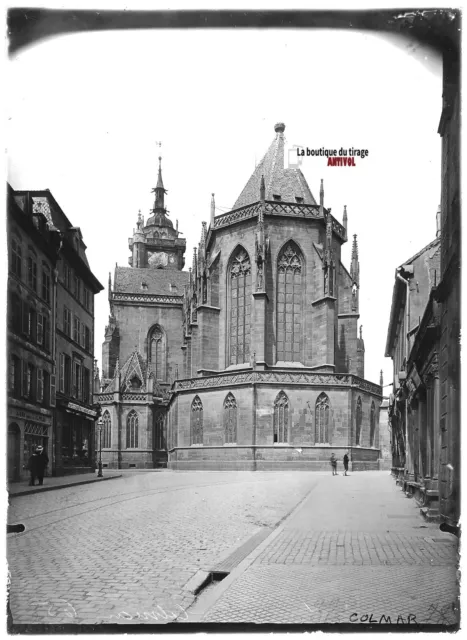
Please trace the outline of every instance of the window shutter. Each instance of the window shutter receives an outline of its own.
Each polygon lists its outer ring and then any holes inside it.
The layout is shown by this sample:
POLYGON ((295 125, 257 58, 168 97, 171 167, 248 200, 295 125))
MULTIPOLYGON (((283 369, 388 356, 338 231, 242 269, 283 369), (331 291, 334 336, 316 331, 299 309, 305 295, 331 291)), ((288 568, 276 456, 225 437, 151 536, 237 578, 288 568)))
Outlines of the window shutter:
POLYGON ((50 379, 50 406, 55 408, 56 404, 56 376, 51 374, 50 379))
POLYGON ((22 332, 26 334, 28 334, 29 317, 29 310, 28 305, 27 303, 23 301, 22 306, 23 310, 22 319, 22 332))
POLYGON ((38 344, 44 344, 44 317, 41 313, 37 313, 37 340, 38 344))
POLYGON ((42 402, 44 398, 44 372, 42 369, 38 369, 37 372, 37 396, 36 398, 38 402, 42 402))
POLYGON ((28 367, 27 362, 23 361, 21 361, 22 377, 22 389, 21 391, 23 396, 27 396, 28 394, 28 367))
POLYGON ((65 369, 65 356, 62 352, 62 354, 60 354, 59 369, 59 391, 63 393, 64 391, 65 369))

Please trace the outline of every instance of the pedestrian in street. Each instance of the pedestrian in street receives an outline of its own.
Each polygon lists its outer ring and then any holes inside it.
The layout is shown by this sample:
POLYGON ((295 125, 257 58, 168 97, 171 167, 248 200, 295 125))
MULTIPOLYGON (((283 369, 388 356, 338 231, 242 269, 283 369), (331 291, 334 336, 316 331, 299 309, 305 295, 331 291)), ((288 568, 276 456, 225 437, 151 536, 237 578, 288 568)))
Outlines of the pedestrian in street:
POLYGON ((343 458, 344 470, 345 470, 343 475, 346 476, 347 476, 348 467, 349 461, 349 457, 347 452, 346 452, 343 458))
POLYGON ((43 446, 38 446, 34 452, 29 459, 27 467, 30 472, 31 476, 29 486, 35 486, 35 480, 37 476, 39 486, 40 485, 43 485, 43 481, 45 470, 48 464, 49 460, 47 455, 44 450, 43 446))
POLYGON ((337 470, 337 459, 334 453, 333 452, 330 459, 332 470, 332 475, 338 475, 337 470))

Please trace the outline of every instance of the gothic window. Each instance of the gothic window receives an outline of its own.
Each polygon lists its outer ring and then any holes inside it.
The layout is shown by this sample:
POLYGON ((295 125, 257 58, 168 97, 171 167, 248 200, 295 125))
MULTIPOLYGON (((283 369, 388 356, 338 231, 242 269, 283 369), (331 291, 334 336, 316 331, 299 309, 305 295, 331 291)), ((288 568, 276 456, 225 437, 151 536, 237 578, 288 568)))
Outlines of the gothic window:
POLYGON ((329 443, 330 410, 330 402, 328 397, 325 393, 321 393, 317 399, 315 406, 315 444, 322 444, 329 443))
POLYGON ((138 438, 139 424, 138 415, 135 410, 131 410, 127 418, 127 440, 126 444, 127 448, 138 448, 138 438))
POLYGON ((103 415, 102 443, 102 448, 111 448, 111 419, 109 411, 105 411, 103 415))
POLYGON ((238 247, 231 262, 230 273, 230 365, 241 364, 250 361, 250 328, 251 306, 251 268, 250 259, 247 253, 242 247, 238 247))
POLYGON ((155 376, 155 380, 165 380, 165 335, 162 329, 157 324, 151 331, 149 335, 149 342, 148 347, 150 367, 155 376))
POLYGON ((357 401, 356 410, 356 445, 360 445, 361 430, 362 424, 362 404, 361 397, 359 396, 357 401))
POLYGON ((370 447, 374 447, 375 429, 375 407, 374 400, 371 405, 370 416, 370 447))
POLYGON ((192 444, 203 444, 203 406, 199 396, 196 396, 193 401, 191 407, 191 422, 192 444))
POLYGON ((302 288, 304 283, 303 260, 300 251, 293 241, 289 241, 279 254, 277 266, 277 357, 277 361, 296 362, 301 361, 302 303, 302 288))
POLYGON ((282 390, 276 398, 274 405, 274 417, 273 421, 274 427, 273 439, 274 443, 287 443, 288 441, 289 408, 289 401, 287 396, 282 390))
POLYGON ((235 398, 232 393, 229 393, 225 399, 223 407, 224 411, 224 421, 225 443, 236 443, 237 435, 237 404, 235 398))

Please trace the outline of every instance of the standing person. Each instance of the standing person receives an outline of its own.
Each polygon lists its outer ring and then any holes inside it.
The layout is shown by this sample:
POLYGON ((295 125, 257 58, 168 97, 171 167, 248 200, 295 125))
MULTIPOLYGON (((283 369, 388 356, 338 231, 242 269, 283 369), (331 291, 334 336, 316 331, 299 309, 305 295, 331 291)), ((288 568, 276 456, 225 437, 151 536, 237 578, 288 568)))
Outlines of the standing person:
POLYGON ((337 459, 334 453, 332 453, 330 460, 332 468, 332 475, 338 475, 337 472, 337 459))
POLYGON ((347 476, 348 467, 349 461, 349 457, 347 452, 346 452, 343 458, 344 470, 345 470, 343 475, 347 476))
POLYGON ((26 467, 29 471, 30 473, 30 477, 29 486, 35 486, 35 480, 37 476, 37 459, 38 457, 37 450, 34 450, 33 454, 30 456, 26 467))
POLYGON ((48 457, 44 450, 43 446, 38 446, 35 452, 29 459, 28 464, 28 468, 30 471, 31 477, 29 485, 31 486, 35 486, 35 480, 37 476, 39 486, 43 485, 43 481, 44 473, 49 461, 48 457))

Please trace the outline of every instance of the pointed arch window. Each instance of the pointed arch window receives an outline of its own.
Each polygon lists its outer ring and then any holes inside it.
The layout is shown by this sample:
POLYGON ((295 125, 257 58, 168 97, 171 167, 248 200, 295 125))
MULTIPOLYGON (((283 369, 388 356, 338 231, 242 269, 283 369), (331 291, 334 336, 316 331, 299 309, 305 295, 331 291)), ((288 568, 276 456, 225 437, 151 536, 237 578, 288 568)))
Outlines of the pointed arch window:
POLYGON ((273 435, 273 443, 288 443, 289 411, 289 401, 287 396, 282 390, 276 398, 274 405, 274 415, 273 426, 274 430, 273 435))
POLYGON ((191 406, 191 422, 192 444, 203 444, 203 406, 199 396, 195 396, 191 406))
POLYGON ((109 411, 106 410, 102 416, 103 420, 102 443, 102 448, 111 448, 111 417, 109 411))
POLYGON ((375 438, 375 432, 376 420, 375 422, 376 414, 375 404, 373 400, 372 402, 370 412, 370 447, 374 447, 375 446, 374 442, 375 438))
POLYGON ((133 410, 128 414, 127 421, 127 448, 138 448, 139 423, 138 414, 133 410))
POLYGON ((231 262, 229 274, 230 284, 229 288, 230 292, 230 311, 229 315, 230 327, 229 354, 229 364, 232 365, 245 363, 250 361, 250 330, 251 308, 251 265, 249 255, 242 247, 238 247, 233 256, 231 262))
POLYGON ((359 396, 357 401, 356 408, 356 445, 360 445, 361 432, 362 422, 362 401, 360 396, 359 396))
POLYGON ((330 408, 330 402, 328 397, 325 393, 321 393, 316 401, 315 408, 315 444, 329 444, 330 408))
POLYGON ((223 415, 224 423, 225 443, 228 444, 236 443, 237 439, 237 405, 236 400, 232 393, 229 393, 225 399, 223 407, 224 411, 223 415))
POLYGON ((293 241, 289 241, 283 248, 278 256, 277 269, 277 361, 296 362, 301 361, 302 341, 302 290, 304 282, 303 259, 301 252, 293 241))
POLYGON ((155 375, 155 379, 165 381, 166 377, 166 354, 165 333, 159 325, 157 325, 151 329, 148 338, 148 359, 150 364, 150 368, 155 375))

